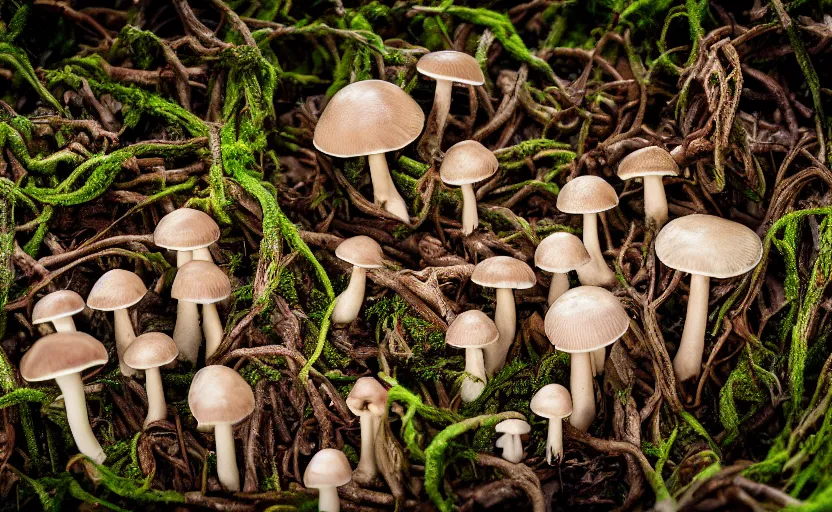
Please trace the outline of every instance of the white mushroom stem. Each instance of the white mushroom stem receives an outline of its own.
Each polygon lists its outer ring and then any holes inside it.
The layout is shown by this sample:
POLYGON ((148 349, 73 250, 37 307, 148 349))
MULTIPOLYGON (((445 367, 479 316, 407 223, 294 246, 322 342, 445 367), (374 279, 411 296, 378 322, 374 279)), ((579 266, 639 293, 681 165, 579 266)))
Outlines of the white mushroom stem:
POLYGON ((215 354, 222 341, 224 333, 224 329, 215 304, 211 304, 204 304, 202 307, 202 324, 206 345, 206 360, 215 354))
POLYGON ((594 374, 598 375, 602 375, 604 373, 604 369, 606 358, 606 347, 603 347, 591 352, 593 360, 593 364, 594 374))
POLYGON ((189 251, 179 250, 177 253, 177 268, 181 267, 187 263, 193 260, 193 252, 189 251))
POLYGON ((496 326, 500 335, 499 339, 496 343, 489 345, 484 348, 485 356, 485 363, 486 375, 492 376, 503 367, 508 352, 514 339, 516 330, 516 315, 514 291, 509 288, 497 288, 496 293, 495 320, 496 326))
POLYGON ((236 457, 233 430, 233 425, 226 423, 222 423, 214 425, 214 433, 216 448, 217 470, 218 478, 223 487, 229 491, 236 492, 240 490, 240 480, 236 457))
POLYGON ((598 217, 596 213, 583 214, 583 243, 591 258, 590 262, 578 268, 577 271, 580 281, 583 285, 598 286, 611 286, 615 284, 616 280, 616 276, 607 265, 602 254, 598 234, 598 217))
POLYGON ((410 219, 405 202, 397 190, 392 180, 384 153, 372 154, 368 156, 369 165, 374 197, 374 203, 378 206, 382 207, 405 223, 409 223, 410 219))
POLYGON ((573 411, 570 418, 570 422, 575 428, 586 432, 596 416, 596 410, 594 390, 594 383, 591 364, 591 356, 589 352, 571 353, 570 385, 573 404, 573 411))
POLYGON ((462 383, 460 393, 462 401, 467 403, 475 400, 482 392, 485 386, 486 380, 486 375, 483 358, 483 350, 476 348, 468 348, 465 350, 466 358, 465 372, 478 378, 478 381, 466 376, 462 383))
POLYGON ((548 305, 551 306, 553 302, 569 289, 569 284, 568 275, 564 273, 553 273, 552 276, 548 296, 548 305))
POLYGON ((56 332, 71 332, 76 331, 76 327, 72 316, 68 316, 66 317, 53 319, 52 322, 55 328, 56 332))
POLYGON ((508 461, 514 463, 519 463, 523 457, 523 448, 521 438, 519 435, 513 434, 505 434, 508 436, 503 447, 503 458, 508 461))
POLYGON ((709 277, 691 274, 690 288, 685 323, 680 344, 676 355, 673 361, 673 365, 677 380, 681 382, 699 375, 703 357, 705 332, 707 326, 709 291, 709 277))
POLYGON ((180 360, 196 363, 200 345, 202 341, 202 333, 200 330, 198 304, 182 300, 179 300, 177 306, 177 315, 173 335, 174 341, 178 348, 180 360))
POLYGON ((318 502, 318 508, 319 512, 340 512, 340 502, 337 487, 332 487, 322 487, 318 488, 319 497, 318 502))
POLYGON ((549 418, 548 433, 546 449, 546 459, 548 464, 552 466, 553 460, 558 461, 563 459, 562 421, 561 418, 549 418))
POLYGON ((162 420, 167 417, 167 411, 161 376, 159 368, 149 368, 145 370, 145 385, 148 402, 148 413, 143 426, 146 427, 153 422, 162 420))
POLYGON ((467 236, 471 234, 478 226, 478 217, 476 196, 472 184, 464 184, 460 186, 463 199, 462 224, 462 233, 467 236))
POLYGON ((348 286, 336 299, 336 303, 331 316, 332 322, 336 324, 348 324, 354 321, 357 317, 364 300, 366 283, 366 269, 354 265, 348 286))
POLYGON ((79 452, 90 458, 98 464, 102 464, 106 457, 92 430, 88 417, 83 385, 79 372, 56 377, 56 381, 62 393, 69 426, 79 452))
POLYGON ((128 309, 127 308, 114 310, 114 326, 116 347, 120 368, 122 375, 129 377, 134 375, 136 371, 123 362, 123 354, 135 338, 135 333, 133 329, 128 309))
POLYGON ((213 260, 208 247, 200 248, 192 251, 192 259, 195 260, 213 262, 213 260))
POLYGON ((643 176, 644 198, 644 208, 648 224, 652 223, 655 227, 660 227, 668 221, 668 207, 663 182, 663 177, 660 175, 643 176))
POLYGON ((363 411, 359 416, 360 422, 361 444, 361 452, 359 462, 353 474, 353 479, 359 483, 369 483, 377 476, 378 472, 375 457, 375 451, 374 447, 377 430, 378 420, 373 414, 368 411, 363 411))
POLYGON ((447 122, 450 109, 453 85, 453 81, 438 79, 436 81, 434 103, 426 124, 425 132, 419 143, 419 152, 425 157, 432 156, 440 150, 441 141, 443 140, 444 132, 447 122))

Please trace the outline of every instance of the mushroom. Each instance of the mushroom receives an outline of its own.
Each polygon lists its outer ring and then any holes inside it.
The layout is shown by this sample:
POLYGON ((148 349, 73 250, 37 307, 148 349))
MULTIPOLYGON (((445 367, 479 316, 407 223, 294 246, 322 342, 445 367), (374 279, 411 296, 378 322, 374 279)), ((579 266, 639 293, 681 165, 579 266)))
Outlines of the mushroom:
POLYGON ((254 410, 254 395, 248 383, 233 369, 225 366, 211 365, 203 368, 196 373, 191 383, 188 396, 188 401, 191 412, 198 423, 198 427, 203 430, 213 427, 216 446, 216 462, 219 481, 228 491, 240 491, 240 480, 235 451, 233 426, 248 417, 254 410))
POLYGON ((507 419, 497 424, 495 428, 495 432, 504 434, 497 441, 496 446, 502 449, 502 457, 506 460, 513 463, 519 463, 523 458, 523 449, 521 436, 530 433, 530 426, 526 421, 518 419, 507 419))
POLYGON ((557 208, 564 213, 583 215, 583 243, 591 258, 590 262, 577 269, 580 282, 584 285, 599 286, 613 286, 616 281, 616 276, 607 265, 602 254, 598 237, 597 214, 615 207, 618 203, 618 197, 613 187, 600 177, 594 176, 580 176, 565 184, 557 196, 557 208))
POLYGON ((90 426, 81 374, 83 370, 95 366, 106 364, 108 358, 106 349, 102 343, 86 333, 73 331, 50 334, 36 341, 21 359, 20 366, 21 375, 27 382, 36 382, 54 379, 61 390, 69 426, 77 447, 80 452, 99 464, 103 463, 106 457, 90 426))
POLYGON ((577 429, 586 431, 594 419, 596 412, 590 352, 614 343, 625 333, 629 326, 629 317, 618 299, 610 292, 602 288, 591 286, 580 286, 567 291, 553 303, 546 316, 544 324, 546 334, 552 344, 559 350, 569 353, 571 357, 570 374, 570 385, 574 409, 570 422, 577 429))
POLYGON ((549 384, 542 387, 533 397, 530 404, 530 408, 535 415, 548 419, 548 431, 546 449, 546 462, 551 465, 553 457, 557 462, 563 460, 562 420, 570 416, 573 410, 571 394, 564 386, 557 384, 549 384))
POLYGON ((465 349, 465 369, 466 375, 462 383, 460 393, 463 402, 471 402, 479 396, 484 388, 487 378, 483 357, 483 350, 497 342, 500 336, 497 326, 488 316, 478 310, 469 310, 458 315, 447 329, 446 334, 446 345, 465 349), (469 375, 475 376, 478 380, 472 379, 469 375))
POLYGON ((380 245, 370 237, 362 235, 349 238, 340 243, 335 251, 336 257, 353 265, 352 274, 348 286, 336 299, 336 303, 331 316, 332 322, 336 324, 348 324, 354 321, 357 317, 364 300, 366 280, 366 269, 379 268, 383 267, 383 253, 380 245))
POLYGON ((550 305, 569 288, 568 272, 576 269, 590 262, 590 256, 580 239, 571 233, 557 232, 548 236, 540 242, 535 252, 535 266, 545 271, 553 273, 548 294, 548 305, 550 305))
POLYGON ((482 85, 485 80, 483 73, 476 59, 466 53, 448 50, 428 53, 419 59, 416 66, 418 72, 436 80, 434 103, 429 116, 425 133, 420 141, 418 150, 421 156, 427 160, 433 158, 439 152, 450 110, 453 82, 476 86, 482 85))
POLYGON ((477 201, 472 185, 488 178, 496 172, 499 164, 494 154, 479 142, 472 140, 466 140, 458 143, 451 147, 446 153, 440 168, 440 178, 446 185, 460 185, 463 199, 462 230, 463 235, 469 235, 478 227, 477 201))
POLYGON ((623 180, 628 180, 636 178, 642 178, 644 193, 644 207, 647 223, 660 228, 668 220, 668 209, 664 187, 662 180, 663 176, 678 176, 679 168, 676 162, 668 151, 658 146, 651 146, 639 149, 629 154, 620 161, 617 175, 623 180))
POLYGON ((310 461, 304 473, 303 481, 306 488, 317 489, 319 493, 318 508, 319 512, 340 512, 340 503, 337 488, 350 482, 352 477, 350 465, 344 453, 335 449, 322 449, 315 454, 310 461))
POLYGON ((122 374, 129 377, 135 374, 135 370, 123 362, 123 354, 135 337, 135 334, 128 309, 139 302, 147 292, 147 289, 142 281, 135 273, 120 269, 113 269, 102 275, 94 285, 87 298, 87 306, 94 310, 112 311, 114 316, 114 322, 115 340, 120 369, 122 374))
POLYGON ((216 352, 222 340, 224 329, 215 305, 229 296, 231 292, 231 286, 228 276, 218 267, 209 261, 193 260, 179 268, 171 290, 171 297, 179 301, 173 338, 179 350, 179 358, 196 363, 202 336, 200 332, 197 304, 202 304, 202 326, 206 342, 206 361, 216 352))
POLYGON ((346 399, 346 403, 351 412, 360 418, 361 443, 361 452, 360 459, 352 478, 358 483, 364 485, 373 481, 378 473, 376 464, 374 443, 382 420, 386 416, 388 392, 374 377, 362 377, 357 380, 346 399))
POLYGON ((536 283, 536 277, 533 270, 524 262, 508 256, 496 256, 485 259, 477 264, 471 276, 472 282, 485 287, 496 288, 495 322, 500 334, 499 341, 495 344, 485 348, 485 365, 486 373, 489 377, 493 375, 504 365, 507 354, 514 340, 516 329, 516 317, 514 289, 527 289, 533 287, 536 283))
POLYGON ((145 374, 145 384, 148 402, 148 412, 144 424, 144 428, 153 422, 165 419, 167 415, 166 402, 159 368, 170 363, 176 359, 178 350, 172 338, 164 333, 156 332, 148 332, 137 337, 124 353, 124 360, 126 364, 137 370, 143 370, 145 374))
POLYGON ((85 307, 85 303, 82 297, 77 293, 71 290, 60 290, 46 295, 36 303, 32 311, 32 324, 39 324, 51 322, 57 332, 67 332, 76 331, 76 327, 73 320, 72 316, 83 311, 85 307))
POLYGON ((410 219, 405 202, 396 189, 388 168, 385 153, 403 148, 418 137, 424 125, 424 114, 418 104, 409 95, 396 85, 382 80, 364 80, 347 85, 332 97, 320 117, 314 131, 313 144, 319 151, 338 158, 368 157, 375 204, 389 212, 404 223, 409 223, 410 219))
POLYGON ((211 216, 201 211, 189 208, 180 208, 164 216, 158 223, 154 232, 154 244, 167 249, 177 251, 177 268, 194 259, 206 261, 213 261, 208 248, 220 238, 220 231, 218 226, 211 216))
POLYGON ((705 332, 707 324, 710 278, 724 279, 745 274, 756 266, 762 257, 763 249, 761 241, 756 233, 744 225, 723 218, 707 215, 693 214, 672 220, 659 232, 655 243, 656 255, 667 267, 691 274, 686 319, 679 347, 673 362, 675 374, 680 382, 699 375, 703 356, 705 332))

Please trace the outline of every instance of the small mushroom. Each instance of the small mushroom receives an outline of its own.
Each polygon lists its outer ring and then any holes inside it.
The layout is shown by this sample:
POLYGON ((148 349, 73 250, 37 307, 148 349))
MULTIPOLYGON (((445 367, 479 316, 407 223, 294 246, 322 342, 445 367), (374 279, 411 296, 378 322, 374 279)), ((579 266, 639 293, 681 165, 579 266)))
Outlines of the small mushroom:
POLYGON ((625 157, 620 161, 617 175, 623 180, 642 178, 644 193, 644 207, 647 223, 660 228, 668 219, 668 207, 662 177, 667 176, 678 176, 679 168, 675 160, 667 150, 657 146, 650 146, 636 150, 625 157))
POLYGON ((542 270, 553 273, 548 295, 548 302, 549 306, 569 288, 568 273, 590 262, 590 256, 580 239, 571 233, 557 232, 546 237, 537 247, 535 253, 535 265, 542 270))
POLYGON ((171 290, 171 297, 179 301, 173 338, 179 350, 179 358, 194 363, 197 359, 202 337, 200 330, 197 305, 202 304, 202 327, 206 342, 206 361, 216 352, 222 340, 224 329, 216 308, 216 303, 228 297, 231 292, 231 285, 228 276, 218 267, 209 261, 193 260, 179 268, 171 290))
POLYGON ((148 332, 137 337, 124 353, 124 360, 126 364, 137 370, 143 370, 145 374, 145 384, 148 402, 148 412, 144 424, 145 429, 152 422, 163 420, 167 417, 166 403, 160 371, 160 367, 169 364, 177 358, 178 350, 172 338, 164 333, 156 332, 148 332))
POLYGON ((419 136, 424 125, 424 113, 413 98, 396 85, 382 80, 364 80, 347 85, 333 96, 320 116, 314 131, 313 144, 319 151, 338 158, 368 157, 375 204, 389 212, 404 223, 409 223, 410 219, 405 202, 396 189, 388 168, 385 153, 398 150, 408 145, 419 136))
POLYGON ((353 265, 352 273, 348 287, 336 299, 336 304, 331 315, 331 319, 334 324, 348 324, 354 321, 357 317, 365 297, 366 275, 366 269, 379 268, 383 267, 383 253, 380 245, 370 237, 361 235, 346 239, 337 246, 335 253, 336 257, 353 265))
POLYGON ((351 412, 360 418, 361 443, 361 451, 359 463, 353 474, 353 480, 362 485, 366 485, 374 480, 378 473, 374 446, 381 422, 386 415, 388 392, 374 377, 362 377, 357 380, 346 399, 346 403, 351 412))
POLYGON ((494 322, 479 310, 469 310, 458 315, 447 329, 446 334, 446 345, 465 349, 465 372, 477 378, 477 381, 466 375, 462 383, 460 393, 463 402, 471 402, 479 396, 484 388, 487 378, 484 362, 483 350, 497 342, 501 336, 494 322))
POLYGON ((533 397, 530 406, 531 411, 538 416, 548 419, 548 432, 546 448, 546 462, 551 465, 553 458, 558 462, 563 459, 562 421, 571 415, 573 410, 571 395, 565 387, 558 384, 549 384, 542 387, 533 397))
POLYGON ((142 281, 135 273, 120 269, 113 269, 102 275, 94 285, 87 298, 87 306, 94 310, 112 311, 114 316, 114 322, 115 340, 120 369, 122 374, 129 377, 135 374, 135 370, 123 362, 123 353, 136 337, 128 309, 139 302, 148 291, 142 281))
POLYGON ((494 154, 479 142, 471 140, 467 140, 458 143, 451 147, 446 153, 440 168, 440 177, 443 182, 449 185, 457 185, 461 187, 463 201, 462 224, 462 233, 469 236, 479 225, 476 196, 472 185, 491 177, 497 170, 499 164, 494 154))
POLYGON ((303 480, 305 487, 313 489, 317 489, 319 493, 318 508, 319 512, 340 512, 340 503, 337 488, 347 484, 351 481, 352 473, 349 463, 343 452, 335 449, 322 449, 315 454, 310 461, 304 473, 303 480))
POLYGON ((74 331, 50 334, 36 341, 21 359, 20 366, 21 375, 27 382, 36 382, 54 379, 61 390, 69 426, 77 447, 80 452, 99 464, 103 463, 106 457, 90 426, 81 374, 82 370, 107 363, 107 351, 103 344, 88 334, 74 331))
POLYGON ((594 176, 580 176, 565 184, 557 196, 557 208, 564 213, 583 215, 583 243, 591 258, 590 262, 576 269, 582 285, 601 286, 613 286, 616 281, 616 276, 607 265, 601 251, 597 225, 598 213, 611 209, 618 205, 618 197, 613 187, 600 177, 594 176))
POLYGON ((191 383, 188 396, 188 404, 200 429, 213 428, 216 447, 217 472, 220 483, 229 491, 235 492, 240 490, 240 478, 236 459, 233 426, 248 417, 254 410, 254 395, 248 383, 233 369, 225 366, 211 365, 203 368, 196 373, 191 383))
POLYGON ((32 311, 32 324, 38 324, 51 322, 57 332, 66 332, 77 331, 72 316, 83 311, 85 307, 85 303, 82 297, 77 293, 71 290, 60 290, 49 294, 40 299, 35 305, 32 311))
POLYGON ((667 267, 691 274, 686 319, 679 347, 673 362, 676 377, 681 382, 699 375, 703 357, 705 332, 707 326, 710 278, 723 279, 743 275, 758 265, 763 253, 762 242, 756 233, 742 224, 711 215, 693 214, 672 220, 659 233, 655 241, 656 255, 667 267))
POLYGON ((524 262, 508 256, 494 256, 481 261, 476 266, 471 276, 471 280, 478 285, 496 289, 495 323, 500 334, 499 341, 495 344, 485 348, 485 365, 486 373, 489 377, 495 374, 505 363, 507 354, 514 340, 516 329, 516 314, 514 289, 527 289, 533 287, 536 283, 536 277, 533 270, 524 262))
POLYGON ((213 262, 208 247, 219 240, 220 231, 218 226, 211 216, 201 211, 189 208, 180 208, 164 216, 158 223, 154 232, 154 244, 167 249, 177 251, 177 266, 180 267, 193 259, 213 262))
POLYGON ((594 382, 590 353, 613 343, 621 337, 629 327, 629 318, 625 309, 613 294, 602 288, 590 286, 580 286, 567 291, 553 303, 546 316, 544 323, 545 332, 551 343, 559 350, 569 353, 571 357, 570 374, 570 386, 574 409, 570 422, 577 429, 586 431, 596 416, 595 396, 593 389, 594 382))
POLYGON ((530 426, 526 421, 518 419, 507 419, 497 424, 495 428, 495 432, 505 434, 497 440, 496 446, 502 449, 502 457, 506 460, 513 463, 519 463, 523 458, 523 449, 521 436, 530 433, 530 426))

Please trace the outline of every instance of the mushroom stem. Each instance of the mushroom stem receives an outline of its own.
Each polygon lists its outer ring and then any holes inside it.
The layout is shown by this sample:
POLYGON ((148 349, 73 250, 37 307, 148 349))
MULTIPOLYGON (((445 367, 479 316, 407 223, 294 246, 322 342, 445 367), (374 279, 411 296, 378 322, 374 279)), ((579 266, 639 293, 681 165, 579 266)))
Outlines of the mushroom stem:
POLYGON ((462 226, 462 233, 467 236, 471 234, 478 226, 478 217, 476 196, 472 184, 464 184, 460 186, 463 199, 462 226))
POLYGON ((554 458, 556 462, 563 459, 562 423, 562 418, 552 418, 549 420, 546 450, 546 459, 548 464, 552 466, 552 459, 554 458))
POLYGON ((52 322, 56 332, 72 332, 77 330, 72 316, 68 316, 66 317, 53 319, 52 322))
POLYGON ((360 416, 361 449, 360 460, 353 474, 353 480, 360 484, 365 484, 371 482, 378 474, 375 456, 374 444, 375 440, 377 419, 369 412, 362 412, 360 416))
POLYGON ((444 132, 447 122, 450 109, 453 85, 453 81, 437 79, 436 82, 434 102, 433 106, 427 121, 424 134, 418 145, 418 151, 420 155, 427 160, 433 159, 440 150, 441 142, 443 140, 444 132))
POLYGON ((475 400, 482 392, 485 386, 486 380, 486 375, 483 358, 483 350, 476 348, 467 348, 465 351, 466 357, 465 372, 478 378, 478 381, 466 376, 462 383, 460 393, 462 401, 467 403, 475 400))
POLYGON ((374 197, 374 203, 378 206, 382 207, 405 223, 409 223, 410 219, 405 202, 397 190, 392 180, 384 153, 368 155, 368 160, 369 164, 374 197))
POLYGON ((133 376, 137 372, 127 365, 123 361, 123 354, 135 338, 135 333, 133 329, 128 309, 127 308, 114 310, 114 326, 116 347, 120 368, 122 375, 129 377, 133 376))
POLYGON ((513 434, 509 435, 507 433, 508 437, 503 449, 503 458, 508 461, 514 463, 519 463, 523 457, 523 451, 522 442, 520 436, 513 434))
POLYGON ((691 274, 691 278, 686 317, 680 344, 676 355, 673 361, 673 365, 678 381, 682 382, 699 375, 703 357, 705 332, 707 327, 709 288, 709 277, 695 274, 691 274))
POLYGON ((193 259, 193 251, 178 250, 177 253, 177 268, 181 267, 193 259))
POLYGON ((223 486, 229 491, 236 492, 240 490, 240 480, 236 457, 233 430, 233 425, 226 423, 219 423, 214 426, 214 433, 216 448, 216 458, 218 479, 223 486))
POLYGON ((564 273, 553 273, 552 276, 548 296, 548 305, 551 306, 553 302, 569 289, 570 285, 569 284, 568 275, 564 273))
POLYGON ((106 457, 91 428, 88 417, 83 385, 79 372, 65 375, 54 378, 62 393, 69 426, 79 452, 90 458, 98 464, 102 464, 106 457))
POLYGON ((166 402, 164 394, 160 371, 158 367, 145 369, 145 385, 148 402, 148 412, 144 424, 145 429, 150 423, 165 419, 167 416, 166 402))
POLYGON ((217 310, 215 303, 202 305, 202 324, 206 345, 206 360, 215 354, 220 345, 223 338, 224 329, 217 310))
POLYGON ((331 319, 334 324, 348 324, 354 321, 357 317, 364 300, 366 283, 366 269, 358 266, 353 266, 352 274, 347 288, 337 297, 335 306, 331 315, 331 319))
POLYGON ((598 286, 611 286, 615 284, 616 280, 616 276, 607 265, 602 254, 598 237, 597 214, 594 213, 583 214, 583 242, 591 258, 590 262, 578 268, 577 271, 580 281, 583 285, 598 286))
POLYGON ((185 361, 196 363, 200 345, 202 341, 202 334, 200 330, 198 305, 196 303, 179 300, 177 306, 177 316, 173 334, 173 338, 179 350, 179 359, 185 361))
POLYGON ((207 246, 202 248, 196 249, 192 251, 192 260, 199 260, 203 261, 214 262, 207 246))
POLYGON ((511 288, 497 288, 496 293, 495 323, 500 334, 499 340, 495 343, 484 347, 485 357, 485 367, 487 376, 493 376, 505 363, 506 357, 509 350, 514 339, 516 330, 516 316, 514 292, 511 288))
POLYGON ((597 375, 601 375, 604 373, 604 369, 606 357, 606 347, 602 347, 591 352, 593 360, 594 374, 597 375))
POLYGON ((596 410, 590 352, 571 353, 570 385, 573 404, 573 411, 569 422, 576 428, 585 432, 594 420, 596 415, 596 410))
POLYGON ((319 495, 318 502, 318 508, 319 512, 340 512, 340 502, 337 487, 322 487, 318 488, 319 495))
POLYGON ((656 228, 660 227, 668 221, 668 207, 663 182, 663 177, 660 175, 643 176, 644 200, 644 208, 646 217, 648 224, 653 224, 656 228))

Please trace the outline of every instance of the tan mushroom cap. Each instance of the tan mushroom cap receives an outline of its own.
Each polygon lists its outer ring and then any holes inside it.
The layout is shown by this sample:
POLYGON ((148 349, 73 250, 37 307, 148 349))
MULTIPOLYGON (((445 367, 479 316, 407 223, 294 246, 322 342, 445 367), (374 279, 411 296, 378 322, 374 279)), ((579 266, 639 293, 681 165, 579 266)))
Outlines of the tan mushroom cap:
POLYGON ((466 53, 450 50, 427 53, 417 61, 417 71, 422 74, 438 80, 449 80, 455 82, 472 85, 482 85, 485 80, 483 73, 476 59, 466 53))
POLYGON ((536 277, 532 268, 523 261, 507 256, 494 256, 481 261, 476 266, 471 276, 473 282, 481 286, 493 288, 526 289, 533 287, 536 283, 536 277))
POLYGON ((552 344, 559 350, 569 353, 589 352, 610 345, 620 338, 629 328, 629 318, 626 311, 617 298, 610 292, 603 288, 591 286, 580 286, 567 291, 554 302, 546 315, 544 325, 546 334, 552 344))
POLYGON ((531 401, 530 408, 535 415, 549 419, 560 419, 568 417, 572 414, 573 406, 570 392, 564 386, 557 384, 549 384, 544 386, 536 392, 531 401))
POLYGON ((21 360, 20 365, 21 376, 28 382, 35 382, 53 379, 62 376, 81 372, 90 367, 106 364, 108 360, 107 350, 101 342, 88 334, 81 332, 59 332, 45 336, 34 343, 21 360))
POLYGON ((388 396, 388 392, 386 388, 373 377, 361 377, 355 383, 352 389, 346 399, 346 403, 348 407, 353 414, 358 415, 367 411, 376 416, 382 416, 386 411, 386 407, 388 396))
POLYGON ((348 484, 352 479, 352 470, 346 457, 342 451, 334 449, 320 449, 313 457, 310 461, 304 473, 303 482, 307 488, 313 488, 338 487, 348 484))
POLYGON ((353 265, 364 268, 379 268, 383 267, 383 254, 381 246, 373 239, 367 236, 361 235, 346 239, 339 244, 335 251, 336 257, 353 265))
POLYGON ((448 328, 446 332, 446 344, 458 348, 480 348, 496 342, 499 338, 499 332, 494 321, 481 311, 477 310, 470 310, 462 313, 457 316, 448 328))
POLYGON ((49 322, 58 319, 74 315, 84 310, 85 303, 82 297, 74 291, 70 290, 60 290, 46 295, 37 302, 32 311, 32 323, 37 324, 49 322))
POLYGON ((196 373, 191 383, 188 396, 188 401, 193 417, 197 420, 200 427, 205 426, 209 427, 221 424, 235 424, 243 420, 254 411, 254 396, 250 386, 241 375, 231 368, 218 365, 211 365, 203 368, 196 373))
POLYGON ((495 431, 498 433, 503 433, 513 435, 523 435, 529 433, 531 429, 529 424, 525 420, 517 419, 508 419, 498 423, 495 427, 495 431))
POLYGON ((178 268, 171 291, 171 298, 199 304, 210 304, 218 302, 228 297, 231 293, 231 285, 228 276, 217 266, 211 262, 199 260, 193 260, 178 268))
POLYGON ((651 146, 636 150, 625 157, 620 161, 617 174, 623 180, 648 176, 676 176, 680 173, 676 162, 668 151, 658 146, 651 146))
POLYGON ((124 353, 122 357, 124 363, 134 369, 141 370, 163 366, 175 360, 178 354, 178 349, 175 343, 171 337, 161 332, 149 332, 136 337, 124 353))
POLYGON ((335 157, 348 158, 395 151, 409 144, 418 137, 424 127, 424 113, 413 98, 396 85, 382 80, 364 80, 346 86, 332 97, 319 119, 314 132, 313 144, 320 151, 335 157))
POLYGON ((142 280, 135 273, 121 269, 113 269, 101 276, 93 287, 87 298, 87 304, 91 309, 103 311, 112 311, 131 307, 140 301, 148 291, 142 280))
POLYGON ((728 278, 743 274, 754 268, 760 261, 763 251, 762 242, 755 232, 742 224, 715 216, 699 214, 693 214, 671 220, 660 232, 656 239, 656 255, 667 267, 689 273, 716 278, 728 278))
POLYGON ((573 214, 581 214, 596 213, 612 209, 618 205, 619 200, 614 188, 601 177, 587 175, 577 177, 564 185, 557 196, 557 208, 564 213, 573 214))
POLYGON ((590 262, 591 258, 582 241, 575 235, 565 232, 557 232, 549 235, 537 246, 535 253, 535 266, 546 271, 556 273, 566 273, 576 269, 590 262))
POLYGON ((158 223, 154 232, 154 244, 167 249, 181 251, 193 250, 207 247, 219 240, 220 236, 220 229, 212 217, 201 211, 189 208, 180 208, 164 216, 158 223))
POLYGON ((494 154, 479 142, 472 140, 467 140, 458 143, 449 148, 440 167, 440 176, 443 182, 450 185, 465 185, 479 182, 492 176, 498 169, 498 162, 494 154))

